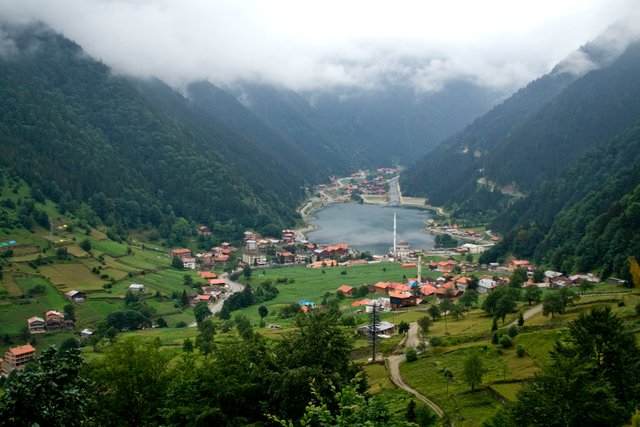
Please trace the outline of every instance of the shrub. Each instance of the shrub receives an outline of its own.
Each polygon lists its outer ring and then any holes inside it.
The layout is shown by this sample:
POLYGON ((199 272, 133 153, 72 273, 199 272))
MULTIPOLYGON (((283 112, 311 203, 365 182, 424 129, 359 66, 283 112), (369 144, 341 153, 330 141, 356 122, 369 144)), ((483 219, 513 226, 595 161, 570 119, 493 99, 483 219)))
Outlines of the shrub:
POLYGON ((181 321, 176 324, 176 328, 183 328, 188 326, 186 322, 182 321, 181 321))
POLYGON ((417 354, 416 349, 412 347, 408 347, 405 351, 406 361, 409 362, 413 362, 417 360, 417 354))
POLYGON ((516 354, 518 357, 522 357, 527 353, 522 345, 518 345, 516 348, 516 354))
POLYGON ((500 346, 505 349, 512 347, 513 343, 511 338, 507 335, 505 335, 500 338, 499 343, 500 346))
POLYGON ((510 336, 508 337, 515 338, 518 334, 518 330, 516 326, 514 325, 513 325, 508 329, 507 334, 510 336))
POLYGON ((618 301, 617 305, 619 306, 617 307, 623 307, 625 306, 625 302, 623 301, 618 301))
POLYGON ((493 344, 497 345, 499 342, 499 336, 497 332, 494 332, 492 336, 492 344, 493 344))

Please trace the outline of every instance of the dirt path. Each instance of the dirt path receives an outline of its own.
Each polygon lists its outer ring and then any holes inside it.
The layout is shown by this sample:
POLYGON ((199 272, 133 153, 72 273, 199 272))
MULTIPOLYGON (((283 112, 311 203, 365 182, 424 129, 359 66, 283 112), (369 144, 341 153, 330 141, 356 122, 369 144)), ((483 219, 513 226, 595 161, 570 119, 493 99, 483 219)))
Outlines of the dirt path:
MULTIPOLYGON (((525 321, 526 320, 532 317, 541 312, 542 312, 543 307, 542 303, 540 303, 530 308, 523 313, 523 317, 525 321)), ((507 327, 510 327, 516 325, 518 320, 516 319, 507 325, 507 327)))
MULTIPOLYGON (((213 315, 221 311, 224 302, 228 297, 234 293, 240 292, 245 289, 243 285, 230 279, 228 273, 223 273, 221 277, 229 288, 230 292, 225 293, 221 299, 213 303, 209 304, 209 309, 213 315)), ((198 323, 192 322, 188 327, 196 327, 198 323)))
MULTIPOLYGON (((400 364, 406 360, 404 355, 394 355, 386 358, 385 365, 389 373, 391 381, 400 388, 416 396, 420 400, 430 407, 439 417, 443 417, 445 412, 434 402, 409 386, 403 381, 399 368, 400 364)), ((415 322, 411 324, 408 334, 402 342, 400 347, 415 347, 420 342, 419 335, 419 325, 415 322)))

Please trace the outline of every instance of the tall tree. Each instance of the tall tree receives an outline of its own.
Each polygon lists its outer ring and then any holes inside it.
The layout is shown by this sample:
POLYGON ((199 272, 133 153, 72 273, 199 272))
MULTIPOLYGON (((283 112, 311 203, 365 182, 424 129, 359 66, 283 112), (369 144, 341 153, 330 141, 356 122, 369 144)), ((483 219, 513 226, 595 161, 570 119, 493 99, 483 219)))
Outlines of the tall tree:
POLYGON ((472 354, 464 361, 463 372, 463 376, 465 380, 470 387, 472 392, 475 391, 475 387, 482 382, 482 378, 484 371, 482 361, 477 354, 472 354))
POLYGON ((79 352, 76 348, 69 348, 59 354, 55 348, 51 347, 42 354, 37 362, 23 370, 13 371, 6 380, 3 386, 4 392, 0 397, 0 424, 20 426, 32 425, 49 426, 82 426, 87 422, 89 413, 88 409, 94 397, 89 391, 90 383, 88 379, 81 374, 84 364, 79 352))

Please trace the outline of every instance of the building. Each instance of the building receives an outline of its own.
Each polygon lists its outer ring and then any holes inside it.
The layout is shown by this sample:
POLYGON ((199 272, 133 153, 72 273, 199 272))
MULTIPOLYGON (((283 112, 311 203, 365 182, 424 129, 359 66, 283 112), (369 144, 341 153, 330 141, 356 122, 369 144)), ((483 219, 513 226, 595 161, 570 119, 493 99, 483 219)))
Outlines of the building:
POLYGON ((72 290, 65 293, 66 298, 70 300, 71 301, 78 303, 83 303, 86 298, 86 293, 82 291, 72 290))
POLYGON ((403 307, 416 306, 416 297, 410 294, 403 293, 397 292, 390 292, 389 295, 391 307, 394 309, 398 309, 403 307))
POLYGON ((445 260, 447 261, 442 261, 437 263, 437 269, 442 272, 450 273, 453 272, 454 268, 458 265, 456 261, 452 260, 445 260))
POLYGON ((256 266, 261 265, 265 265, 267 262, 267 256, 256 249, 249 249, 247 245, 247 248, 243 252, 242 260, 245 265, 256 266))
POLYGON ((192 256, 191 251, 191 250, 184 248, 180 249, 176 249, 171 251, 171 255, 172 257, 181 259, 190 257, 192 256))
POLYGON ((477 292, 481 294, 487 294, 493 291, 497 286, 497 282, 492 278, 487 276, 482 276, 484 277, 481 277, 478 283, 477 292))
POLYGON ((345 296, 350 297, 354 296, 353 295, 353 289, 351 286, 345 285, 341 285, 337 290, 337 292, 342 292, 345 296))
POLYGON ((196 266, 196 259, 192 257, 185 257, 183 258, 182 259, 183 267, 184 269, 188 269, 195 270, 196 266))
POLYGON ((142 284, 131 284, 128 288, 129 291, 134 292, 144 292, 145 290, 145 286, 142 284))
POLYGON ((517 269, 524 269, 525 271, 529 271, 533 269, 529 261, 527 260, 514 260, 509 263, 507 269, 511 272, 515 271, 517 269))
POLYGON ((32 317, 27 320, 29 333, 33 334, 34 333, 41 333, 46 332, 45 327, 45 322, 43 318, 37 317, 32 317))
POLYGON ((375 332, 375 335, 380 336, 390 336, 396 332, 396 326, 389 322, 385 321, 381 321, 377 323, 375 329, 372 324, 362 326, 358 328, 358 334, 366 336, 372 336, 375 332))
POLYGON ((66 321, 64 314, 56 310, 51 310, 45 313, 46 330, 51 331, 69 327, 73 328, 73 321, 66 321))
POLYGON ((80 333, 81 338, 85 339, 91 337, 94 333, 95 331, 91 329, 87 328, 85 329, 83 329, 80 333))
POLYGON ((20 369, 24 367, 29 361, 35 360, 36 356, 36 350, 30 343, 25 345, 11 348, 5 353, 5 355, 2 368, 4 372, 9 372, 14 369, 20 369))

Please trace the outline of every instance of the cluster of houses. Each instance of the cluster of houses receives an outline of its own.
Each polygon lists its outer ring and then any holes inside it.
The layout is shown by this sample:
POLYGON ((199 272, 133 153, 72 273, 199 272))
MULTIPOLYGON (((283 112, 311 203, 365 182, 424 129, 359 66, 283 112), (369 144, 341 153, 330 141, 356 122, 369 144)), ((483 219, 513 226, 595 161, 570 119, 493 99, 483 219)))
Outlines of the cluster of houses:
MULTIPOLYGON (((211 269, 220 265, 225 265, 228 261, 231 254, 237 250, 229 242, 224 242, 219 246, 213 247, 207 252, 196 254, 192 254, 191 250, 186 248, 175 249, 171 251, 171 257, 179 259, 182 263, 182 268, 187 269, 195 270, 197 266, 203 269, 211 269)), ((198 232, 201 233, 202 225, 198 232)))
POLYGON ((70 319, 65 319, 64 313, 56 310, 50 310, 45 313, 44 318, 35 316, 27 319, 27 324, 29 333, 34 334, 49 332, 64 329, 73 329, 74 325, 74 321, 70 319))
MULTIPOLYGON (((473 230, 464 230, 458 229, 457 224, 445 224, 447 225, 436 226, 434 225, 430 230, 437 233, 442 233, 451 235, 460 239, 466 240, 477 241, 481 241, 485 240, 485 235, 481 233, 477 232, 473 230)), ((493 242, 496 242, 500 240, 500 238, 496 236, 493 236, 489 239, 493 242)))

